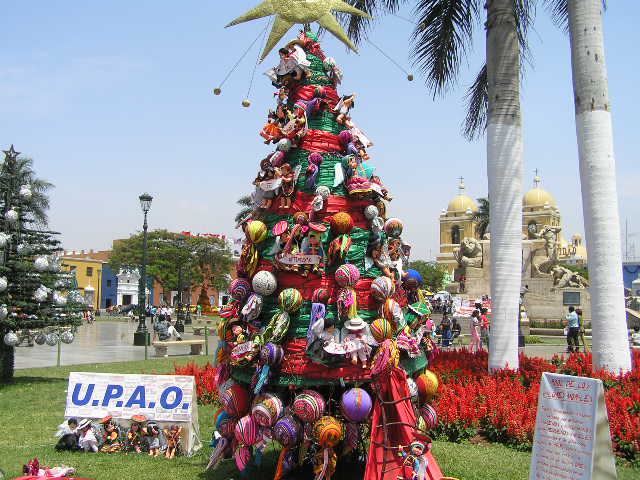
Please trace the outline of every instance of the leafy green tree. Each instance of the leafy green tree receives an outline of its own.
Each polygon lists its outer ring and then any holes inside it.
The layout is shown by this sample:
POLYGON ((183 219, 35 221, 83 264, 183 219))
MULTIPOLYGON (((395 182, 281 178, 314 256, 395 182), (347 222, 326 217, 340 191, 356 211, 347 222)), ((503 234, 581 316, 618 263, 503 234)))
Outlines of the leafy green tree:
MULTIPOLYGON (((224 240, 214 237, 200 237, 183 235, 163 230, 157 230, 148 233, 148 261, 147 270, 148 276, 160 283, 165 291, 189 289, 206 281, 210 286, 218 290, 226 289, 230 280, 229 273, 234 264, 232 253, 224 240), (183 282, 179 286, 180 276, 183 282)), ((138 233, 127 239, 114 242, 113 249, 109 259, 109 264, 114 271, 130 268, 138 268, 142 260, 143 233, 138 233)))
POLYGON ((444 287, 444 282, 446 274, 446 271, 441 268, 436 262, 431 261, 431 262, 420 260, 409 262, 409 268, 417 271, 423 276, 423 287, 428 289, 434 293, 440 290, 444 287))
POLYGON ((476 230, 478 234, 479 238, 484 238, 483 237, 488 230, 490 223, 490 204, 488 198, 477 198, 478 204, 479 206, 478 211, 473 214, 472 219, 476 225, 476 230))
POLYGON ((53 185, 37 178, 31 159, 20 157, 12 146, 5 154, 5 158, 0 168, 0 303, 0 381, 9 382, 13 378, 15 354, 14 347, 17 341, 42 344, 46 340, 53 345, 62 338, 66 341, 72 340, 75 326, 79 324, 79 312, 84 308, 79 292, 74 288, 74 276, 61 271, 58 254, 61 250, 59 241, 56 237, 57 233, 46 229, 49 203, 47 192, 53 185))
POLYGON ((251 195, 244 195, 239 198, 236 202, 241 208, 234 218, 235 222, 239 223, 250 214, 253 210, 253 200, 251 195))

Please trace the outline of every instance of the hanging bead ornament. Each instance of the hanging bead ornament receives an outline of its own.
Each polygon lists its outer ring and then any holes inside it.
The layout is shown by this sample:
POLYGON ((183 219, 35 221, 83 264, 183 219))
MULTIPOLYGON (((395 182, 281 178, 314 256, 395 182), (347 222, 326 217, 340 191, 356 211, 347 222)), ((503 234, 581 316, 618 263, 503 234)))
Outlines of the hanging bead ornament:
POLYGON ((51 333, 47 335, 46 336, 46 344, 50 346, 54 346, 58 344, 59 340, 59 336, 55 333, 51 333))
POLYGON ((31 199, 32 195, 32 191, 29 185, 22 185, 19 190, 19 194, 22 199, 27 200, 31 199))
POLYGON ((63 332, 60 338, 60 339, 63 343, 68 344, 72 343, 74 339, 74 334, 70 331, 68 330, 63 332))
POLYGON ((12 208, 6 212, 5 215, 5 220, 12 224, 17 222, 19 218, 19 214, 18 213, 15 209, 12 208))
POLYGON ((37 271, 42 272, 48 269, 49 267, 49 262, 46 257, 42 256, 40 256, 36 258, 34 262, 34 266, 37 271))
POLYGON ((7 346, 12 347, 16 347, 19 343, 19 339, 17 335, 13 332, 8 332, 4 337, 4 342, 7 346))
POLYGON ((41 332, 38 332, 34 337, 34 341, 36 344, 41 345, 45 344, 46 340, 46 336, 41 332))
POLYGON ((3 276, 4 277, 0 277, 0 292, 4 292, 7 288, 8 287, 8 283, 7 278, 3 276))

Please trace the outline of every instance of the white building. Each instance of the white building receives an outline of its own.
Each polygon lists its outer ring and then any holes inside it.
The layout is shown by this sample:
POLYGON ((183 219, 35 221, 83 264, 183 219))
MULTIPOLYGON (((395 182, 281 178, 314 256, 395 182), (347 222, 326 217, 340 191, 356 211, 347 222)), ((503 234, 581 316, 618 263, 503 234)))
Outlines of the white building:
MULTIPOLYGON (((129 270, 125 270, 123 269, 116 275, 118 280, 117 285, 117 305, 138 305, 138 298, 140 275, 137 269, 129 270)), ((149 289, 146 288, 147 299, 149 299, 149 289)))

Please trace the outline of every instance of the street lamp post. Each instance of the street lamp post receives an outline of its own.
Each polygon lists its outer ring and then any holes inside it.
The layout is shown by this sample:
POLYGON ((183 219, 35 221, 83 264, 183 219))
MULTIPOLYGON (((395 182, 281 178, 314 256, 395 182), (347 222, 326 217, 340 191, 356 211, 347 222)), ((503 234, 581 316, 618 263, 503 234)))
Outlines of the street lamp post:
POLYGON ((148 227, 147 220, 147 215, 149 211, 153 197, 147 193, 143 193, 139 198, 141 207, 144 214, 143 233, 143 257, 140 271, 139 292, 138 297, 139 315, 139 324, 134 336, 134 346, 145 346, 149 344, 150 336, 146 324, 146 281, 147 249, 147 231, 148 227))
MULTIPOLYGON (((175 328, 178 332, 183 333, 184 331, 184 324, 183 299, 182 262, 178 266, 178 286, 177 284, 178 292, 178 304, 176 310, 176 321, 175 328)), ((180 247, 184 247, 184 242, 179 242, 180 247)))

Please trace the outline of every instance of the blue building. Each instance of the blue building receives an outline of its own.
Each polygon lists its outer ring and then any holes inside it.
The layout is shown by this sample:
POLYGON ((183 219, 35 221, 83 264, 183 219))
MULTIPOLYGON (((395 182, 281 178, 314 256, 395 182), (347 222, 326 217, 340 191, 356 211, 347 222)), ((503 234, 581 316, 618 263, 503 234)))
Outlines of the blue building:
POLYGON ((102 268, 102 278, 100 308, 107 308, 117 304, 117 277, 112 270, 109 265, 105 263, 102 268))
POLYGON ((640 260, 635 261, 627 261, 623 262, 623 279, 624 287, 630 289, 633 281, 637 279, 640 273, 640 260))

